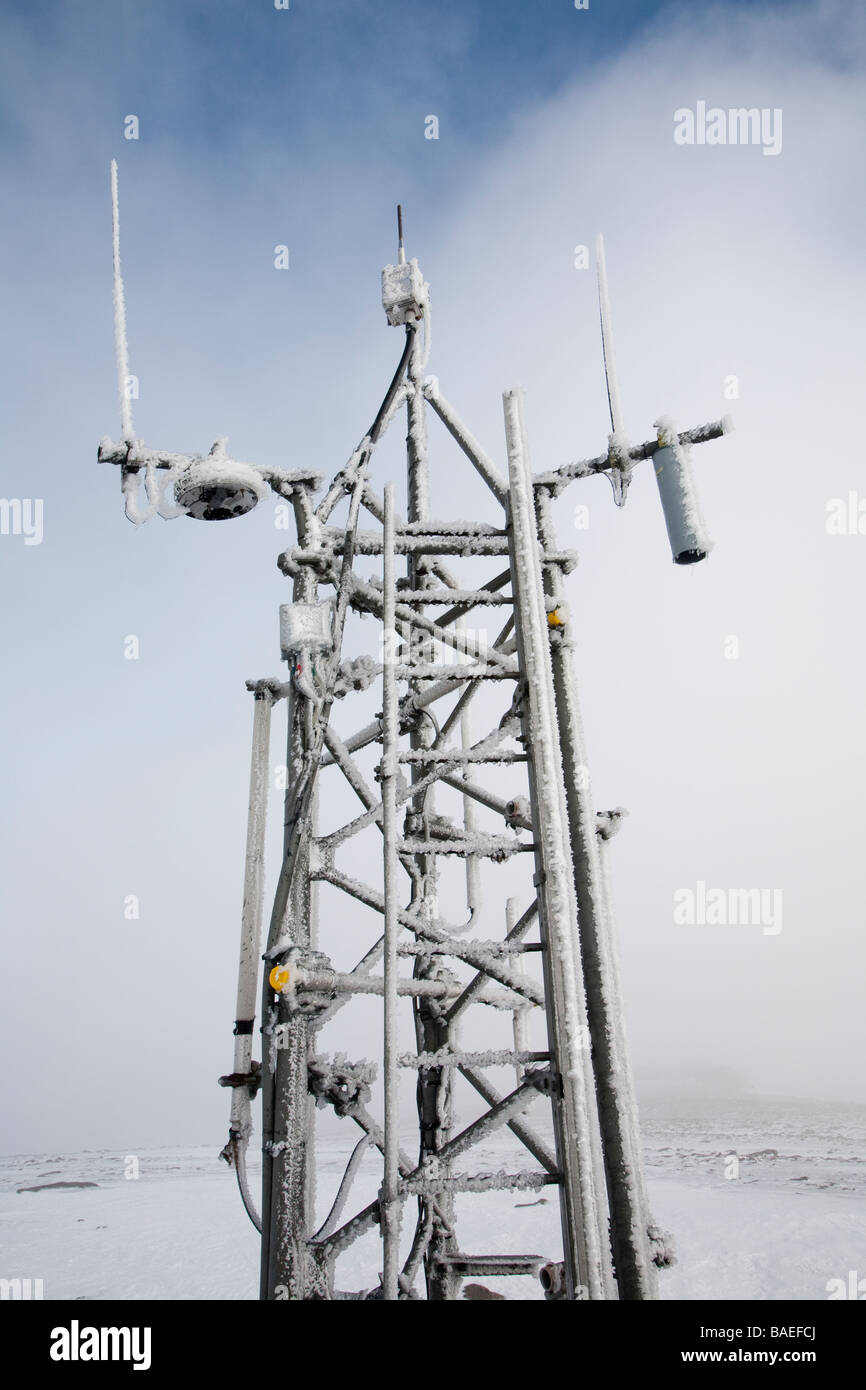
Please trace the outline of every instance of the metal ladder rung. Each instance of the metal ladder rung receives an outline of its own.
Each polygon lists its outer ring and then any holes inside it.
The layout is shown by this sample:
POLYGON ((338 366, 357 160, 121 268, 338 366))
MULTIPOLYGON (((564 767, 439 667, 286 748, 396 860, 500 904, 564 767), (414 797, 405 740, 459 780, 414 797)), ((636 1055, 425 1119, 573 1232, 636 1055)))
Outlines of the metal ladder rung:
POLYGON ((439 590, 405 590, 397 592, 397 602, 430 605, 461 606, 465 605, 482 606, 497 606, 513 604, 513 597, 489 590, 463 590, 441 589, 439 590))
POLYGON ((502 1276, 519 1276, 524 1275, 537 1276, 539 1270, 546 1262, 545 1257, 534 1255, 487 1255, 441 1254, 436 1257, 435 1263, 439 1266, 459 1275, 469 1275, 493 1277, 502 1276))
POLYGON ((434 1195, 440 1193, 477 1192, 508 1190, 537 1190, 543 1187, 561 1183, 561 1174, 522 1172, 508 1174, 506 1172, 469 1174, 452 1177, 422 1177, 402 1179, 399 1184, 399 1196, 434 1195))
POLYGON ((516 670, 490 665, 471 662, 463 663, 445 664, 435 663, 401 664, 395 667, 395 677, 400 680, 455 680, 501 680, 506 679, 517 680, 520 674, 516 670))
POLYGON ((430 1068, 444 1068, 530 1065, 552 1061, 552 1054, 548 1052, 514 1051, 508 1049, 495 1052, 458 1053, 452 1057, 442 1057, 437 1054, 403 1055, 398 1060, 398 1065, 406 1069, 419 1070, 430 1068))
POLYGON ((445 856, 482 859, 488 858, 497 861, 516 853, 535 852, 536 846, 531 842, 516 842, 504 839, 497 844, 483 848, 473 847, 471 843, 455 840, 427 840, 403 839, 399 845, 400 852, 413 855, 431 854, 445 856))
POLYGON ((527 762, 527 755, 507 750, 478 753, 470 749, 463 752, 456 750, 428 749, 417 749, 400 753, 397 760, 401 763, 431 763, 440 762, 448 764, 505 763, 527 762))

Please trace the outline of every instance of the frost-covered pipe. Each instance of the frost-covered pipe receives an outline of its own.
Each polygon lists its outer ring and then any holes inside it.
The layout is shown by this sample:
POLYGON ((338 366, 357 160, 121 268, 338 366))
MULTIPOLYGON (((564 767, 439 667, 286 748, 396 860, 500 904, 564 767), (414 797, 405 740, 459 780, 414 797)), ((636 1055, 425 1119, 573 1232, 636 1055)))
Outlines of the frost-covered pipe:
MULTIPOLYGON (((614 923, 605 881, 595 810, 587 776, 587 755, 567 627, 550 649, 562 763, 570 772, 565 788, 574 881, 580 925, 579 947, 583 965, 588 1022, 591 1032, 599 1115, 599 1132, 611 1214, 611 1233, 620 1299, 650 1300, 657 1296, 655 1272, 647 1235, 649 1221, 633 1082, 624 1026, 624 1007, 618 967, 614 923)), ((555 550, 549 495, 544 489, 536 489, 536 510, 539 532, 546 551, 555 550)), ((563 594, 562 575, 555 564, 544 565, 547 604, 557 604, 563 594)))
POLYGON ((681 565, 696 563, 706 558, 712 547, 697 497, 690 457, 687 448, 680 442, 674 423, 665 416, 655 422, 660 447, 653 456, 653 464, 674 562, 681 565))
MULTIPOLYGON (((247 1074, 250 1070, 253 1042, 263 909, 264 877, 264 856, 266 827, 271 713, 274 695, 265 688, 255 691, 243 899, 235 1021, 234 1074, 247 1074)), ((240 1087, 232 1090, 231 1130, 242 1134, 249 1124, 249 1099, 247 1089, 240 1087)))
MULTIPOLYGON (((526 1121, 513 1117, 507 1121, 508 1127, 551 1175, 559 1172, 556 1156, 541 1137, 534 1131, 526 1121)), ((491 1084, 486 1070, 477 1070, 470 1064, 458 1063, 461 1074, 485 1100, 491 1107, 501 1102, 502 1097, 498 1090, 491 1084)))
POLYGON ((365 1133, 354 1147, 332 1206, 323 1224, 311 1239, 315 1242, 324 1240, 336 1227, 346 1203, 351 1185, 367 1149, 372 1142, 369 1134, 365 1133))
POLYGON ((175 502, 170 504, 166 499, 166 494, 169 487, 174 483, 176 474, 174 468, 167 470, 162 470, 164 476, 158 486, 157 499, 157 510, 160 517, 164 519, 174 519, 187 513, 187 508, 175 502))
MULTIPOLYGON (((337 972, 330 969, 302 970, 295 971, 280 993, 288 997, 297 992, 320 994, 358 994, 383 996, 387 1003, 389 988, 381 975, 348 972, 337 972)), ((396 997, 447 999, 457 997, 462 990, 459 984, 438 979, 433 980, 409 978, 397 980, 396 997)))
POLYGON ((122 491, 125 501, 125 516, 136 526, 144 524, 156 514, 160 500, 160 489, 156 479, 156 470, 153 460, 149 459, 145 465, 145 491, 148 505, 143 509, 139 506, 140 484, 140 470, 121 467, 121 481, 122 491))
MULTIPOLYGON (((313 1225, 315 1169, 314 1132, 308 1068, 314 1027, 307 1015, 284 1018, 265 969, 262 974, 261 1014, 263 1027, 262 1088, 262 1224, 260 1296, 264 1300, 276 1299, 280 1288, 292 1300, 307 1296, 308 1237, 313 1225), (275 1027, 287 1023, 280 1047, 275 1047, 275 1027)), ((315 789, 304 781, 309 759, 317 763, 320 749, 311 736, 309 704, 292 687, 288 698, 287 779, 284 808, 283 858, 268 932, 267 951, 270 962, 279 957, 291 931, 290 942, 303 951, 316 948, 316 885, 309 877, 309 840, 315 835, 316 813, 315 789)), ((293 602, 313 603, 318 595, 315 574, 307 567, 294 579, 293 602)), ((299 541, 305 545, 311 539, 299 519, 299 541)))
MULTIPOLYGON (((264 860, 270 737, 270 718, 274 695, 265 687, 255 690, 242 916, 234 1032, 235 1041, 233 1070, 236 1075, 251 1075, 252 1054, 263 904, 264 860)), ((261 1233, 262 1223, 249 1189, 246 1165, 246 1151, 252 1131, 250 1092, 246 1085, 232 1088, 229 1146, 243 1203, 252 1222, 261 1233)))
POLYGON ((430 378, 425 384, 424 391, 425 397, 446 428, 493 493, 502 504, 506 504, 508 492, 507 484, 494 463, 447 401, 442 397, 434 378, 430 378))
POLYGON ((504 395, 510 490, 510 541, 519 650, 526 689, 525 723, 537 858, 539 912, 546 949, 544 953, 549 1036, 562 1082, 561 1096, 554 1100, 558 1159, 563 1173, 561 1211, 569 1298, 576 1298, 579 1284, 584 1286, 591 1300, 617 1297, 607 1230, 607 1206, 603 1171, 599 1162, 598 1120, 584 996, 583 968, 577 945, 577 913, 566 812, 562 762, 556 739, 557 724, 551 667, 549 630, 541 577, 541 563, 521 391, 511 390, 504 395))
MULTIPOLYGON (((530 1005, 522 1004, 514 1008, 513 1017, 514 1052, 518 1054, 530 1052, 529 1017, 530 1005)), ((517 918, 517 900, 511 896, 506 903, 506 926, 507 938, 513 932, 517 918)), ((525 974, 525 962, 519 954, 515 960, 515 969, 517 974, 525 974)), ((519 1061, 515 1065, 516 1084, 520 1085, 524 1075, 524 1068, 519 1061)))
POLYGON ((630 1274, 628 1280, 637 1295, 645 1299, 658 1298, 658 1285, 650 1232, 653 1225, 644 1171, 637 1102, 631 1065, 625 1017, 624 999, 620 977, 618 944, 610 878, 609 851, 606 839, 599 833, 598 842, 601 873, 601 892, 610 943, 611 995, 617 1005, 613 1026, 615 1032, 618 1061, 617 1085, 628 1131, 631 1198, 634 1213, 633 1223, 637 1228, 640 1261, 637 1271, 630 1274))
POLYGON ((407 465, 408 519, 410 523, 426 521, 430 513, 426 413, 426 405, 423 393, 422 364, 417 333, 410 335, 412 344, 407 367, 408 381, 413 389, 408 399, 407 465))
POLYGON ((426 367, 430 358, 432 346, 432 316, 429 295, 425 299, 423 310, 424 330, 424 350, 420 365, 422 372, 426 367))
MULTIPOLYGON (((232 1162, 235 1168, 238 1186, 245 1209, 256 1230, 261 1234, 262 1228, 262 1221, 250 1191, 246 1163, 247 1138, 242 1138, 239 1134, 231 1133, 229 1143, 229 1147, 232 1162)), ((249 1124, 249 1099, 248 1092, 244 1091, 247 1098, 247 1115, 249 1124)))
MULTIPOLYGON (((477 856, 468 853, 465 860, 466 876, 466 900, 470 924, 475 922, 482 901, 479 864, 477 856)), ((471 795, 463 792, 463 823, 466 837, 471 838, 475 836, 477 820, 474 801, 471 795)), ((468 703, 463 706, 460 716, 461 746, 464 751, 471 749, 471 719, 468 703)), ((459 617, 456 624, 459 634, 464 636, 464 619, 459 617)), ((469 765, 465 764, 463 770, 463 781, 470 781, 469 765)))
POLYGON ((399 1298, 400 1252, 399 1145, 398 994, 399 989, 397 944, 399 935, 397 789, 399 721, 394 645, 389 637, 395 631, 394 486, 390 483, 385 487, 383 533, 383 617, 384 633, 382 751, 381 770, 384 883, 383 887, 384 949, 384 1036, 383 1059, 384 1102, 384 1157, 381 1224, 383 1244, 383 1296, 393 1302, 399 1298))

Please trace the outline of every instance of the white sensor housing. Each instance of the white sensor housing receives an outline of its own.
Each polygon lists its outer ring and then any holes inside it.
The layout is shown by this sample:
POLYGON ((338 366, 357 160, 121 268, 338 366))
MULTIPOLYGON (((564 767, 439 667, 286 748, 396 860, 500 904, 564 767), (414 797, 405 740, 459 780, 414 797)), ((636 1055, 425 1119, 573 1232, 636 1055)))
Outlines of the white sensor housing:
POLYGON ((388 322, 392 327, 420 321, 428 305, 429 286, 424 280, 416 258, 405 263, 385 266, 382 272, 382 300, 388 322))

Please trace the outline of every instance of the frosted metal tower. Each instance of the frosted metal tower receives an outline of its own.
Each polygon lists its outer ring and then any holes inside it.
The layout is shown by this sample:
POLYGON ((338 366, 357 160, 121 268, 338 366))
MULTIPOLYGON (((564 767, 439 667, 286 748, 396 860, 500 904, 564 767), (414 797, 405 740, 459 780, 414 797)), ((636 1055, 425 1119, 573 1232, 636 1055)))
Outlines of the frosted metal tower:
POLYGON ((520 390, 503 395, 505 452, 499 465, 478 443, 426 371, 430 328, 429 286, 403 249, 381 277, 386 320, 404 335, 399 365, 369 431, 328 486, 314 472, 265 469, 231 460, 220 441, 205 458, 160 453, 135 440, 126 392, 125 324, 113 169, 115 312, 123 418, 121 442, 102 440, 98 459, 119 465, 130 519, 159 514, 223 520, 249 511, 269 488, 292 507, 297 539, 278 558, 292 595, 280 612, 280 640, 288 676, 247 682, 255 704, 233 1072, 220 1079, 232 1092, 230 1136, 223 1155, 235 1166, 245 1206, 261 1234, 262 1299, 457 1298, 470 1278, 538 1277, 548 1299, 649 1299, 656 1296, 656 1271, 671 1255, 647 1205, 604 856, 622 811, 597 813, 592 799, 573 666, 572 629, 563 583, 576 558, 558 546, 554 501, 571 481, 603 472, 622 506, 635 463, 653 459, 675 562, 698 562, 709 549, 692 482, 688 446, 723 435, 725 420, 682 433, 660 420, 656 440, 632 448, 622 431, 602 246, 598 247, 602 331, 613 430, 599 457, 533 475, 520 390), (445 519, 431 510, 429 426, 450 435, 492 496, 493 522, 445 519), (272 709, 284 701, 288 719, 283 847, 269 923, 264 923, 265 828, 272 709), (316 1113, 324 1108, 360 1131, 329 1211, 316 1205, 316 1113), (544 1250, 510 1249, 502 1199, 505 1193, 544 1194, 560 1211, 559 1231, 544 1227, 544 1250), (376 488, 374 458, 378 443, 406 412, 405 486, 376 488), (363 1007, 354 1035, 373 1039, 373 1062, 329 1051, 329 1032, 363 1007), (254 1099, 262 1092, 262 1196, 259 1216, 246 1165, 254 1099), (486 1247, 465 1242, 463 1231, 494 1233, 486 1247), (414 1121, 402 1079, 415 1077, 414 1121), (262 1035, 262 1062, 252 1060, 257 1023, 262 1035), (455 871, 463 896, 455 921, 455 871), (148 506, 136 500, 144 474, 148 506))

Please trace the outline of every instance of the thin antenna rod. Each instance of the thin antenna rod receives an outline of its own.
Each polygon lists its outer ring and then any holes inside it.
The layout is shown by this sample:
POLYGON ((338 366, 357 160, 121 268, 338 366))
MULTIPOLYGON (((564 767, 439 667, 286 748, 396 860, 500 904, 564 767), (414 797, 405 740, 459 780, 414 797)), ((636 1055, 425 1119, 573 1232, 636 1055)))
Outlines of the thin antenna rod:
POLYGON ((402 205, 397 205, 397 212, 398 238, 398 263, 402 265, 406 262, 404 243, 402 205))
POLYGON ((113 239, 113 291, 115 346, 121 416, 121 436, 124 441, 134 439, 131 404, 127 390, 129 370, 124 289, 120 266, 118 181, 116 160, 111 160, 112 225, 113 239))
POLYGON ((598 234, 596 241, 596 253, 599 301, 604 365, 612 431, 616 434, 623 433, 623 420, 618 385, 612 333, 612 320, 608 289, 604 244, 602 235, 598 234))

